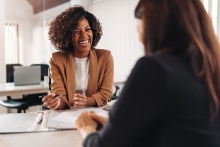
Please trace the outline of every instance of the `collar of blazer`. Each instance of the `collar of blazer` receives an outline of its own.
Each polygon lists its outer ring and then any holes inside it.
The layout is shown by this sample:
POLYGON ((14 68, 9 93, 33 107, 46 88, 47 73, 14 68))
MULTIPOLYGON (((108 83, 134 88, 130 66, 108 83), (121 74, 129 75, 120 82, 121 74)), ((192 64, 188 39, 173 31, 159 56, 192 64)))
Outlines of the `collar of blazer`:
MULTIPOLYGON (((92 95, 97 91, 98 75, 98 69, 97 58, 95 49, 90 49, 89 54, 89 77, 87 90, 86 94, 88 97, 92 95)), ((66 77, 67 77, 66 80, 66 87, 69 99, 69 101, 70 105, 74 105, 73 98, 76 90, 75 79, 75 74, 74 57, 72 53, 68 53, 70 54, 67 54, 66 77)))

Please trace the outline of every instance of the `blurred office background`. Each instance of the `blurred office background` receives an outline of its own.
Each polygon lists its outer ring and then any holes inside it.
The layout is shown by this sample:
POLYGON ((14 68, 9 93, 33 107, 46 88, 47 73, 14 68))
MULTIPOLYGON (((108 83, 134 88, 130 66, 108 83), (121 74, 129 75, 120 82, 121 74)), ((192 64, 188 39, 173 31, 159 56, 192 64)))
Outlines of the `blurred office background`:
MULTIPOLYGON (((136 20, 134 17, 134 10, 136 5, 139 0, 0 0, 0 52, 1 50, 0 59, 0 82, 2 83, 6 81, 5 77, 5 64, 10 64, 19 63, 24 66, 28 66, 32 64, 42 64, 40 63, 48 64, 51 55, 55 50, 51 45, 47 34, 48 30, 48 26, 53 19, 59 14, 69 7, 78 4, 83 5, 86 10, 94 14, 101 21, 103 28, 103 35, 99 43, 96 48, 109 49, 112 53, 115 64, 115 79, 126 79, 137 60, 144 54, 143 47, 139 41, 136 26, 136 20)), ((203 3, 212 20, 215 31, 217 36, 220 36, 220 0, 202 0, 203 3)), ((6 109, 0 106, 0 113, 6 111, 6 109)), ((0 97, 0 99, 4 99, 4 97, 0 97)))

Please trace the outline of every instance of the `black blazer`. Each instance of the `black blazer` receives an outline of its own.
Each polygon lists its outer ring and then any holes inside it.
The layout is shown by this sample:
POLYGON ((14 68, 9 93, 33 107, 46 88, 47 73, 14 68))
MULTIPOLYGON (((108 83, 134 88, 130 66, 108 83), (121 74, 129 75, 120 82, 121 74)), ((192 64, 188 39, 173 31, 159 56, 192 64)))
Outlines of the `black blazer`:
POLYGON ((164 147, 220 147, 220 115, 212 122, 210 122, 209 102, 208 91, 205 83, 194 75, 189 63, 186 59, 179 57, 168 57, 160 55, 151 55, 140 59, 136 64, 131 73, 124 87, 118 100, 109 113, 109 119, 107 123, 99 132, 93 133, 87 136, 83 143, 84 147, 164 147))

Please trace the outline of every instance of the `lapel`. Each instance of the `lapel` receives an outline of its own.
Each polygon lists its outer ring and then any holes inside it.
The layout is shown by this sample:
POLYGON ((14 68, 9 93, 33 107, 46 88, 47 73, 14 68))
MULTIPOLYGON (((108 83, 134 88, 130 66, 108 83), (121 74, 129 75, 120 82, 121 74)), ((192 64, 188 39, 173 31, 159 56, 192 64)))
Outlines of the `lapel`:
POLYGON ((98 80, 98 67, 97 58, 96 54, 95 49, 90 49, 89 56, 89 75, 88 84, 87 88, 86 95, 89 96, 93 95, 97 90, 98 80))
POLYGON ((75 66, 73 53, 68 53, 67 56, 66 74, 66 80, 67 78, 66 84, 67 82, 66 86, 68 87, 66 87, 68 95, 68 99, 69 99, 70 106, 73 106, 74 105, 73 98, 76 90, 75 81, 75 66))

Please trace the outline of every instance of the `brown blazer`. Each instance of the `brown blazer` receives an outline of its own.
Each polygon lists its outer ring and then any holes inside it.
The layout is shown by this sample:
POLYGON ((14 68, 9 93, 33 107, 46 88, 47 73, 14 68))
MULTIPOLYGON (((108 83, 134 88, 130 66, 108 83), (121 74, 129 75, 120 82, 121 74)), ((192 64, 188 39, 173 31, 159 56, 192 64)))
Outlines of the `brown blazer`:
MULTIPOLYGON (((97 106, 101 106, 105 105, 108 101, 111 101, 112 89, 113 82, 114 68, 113 58, 110 51, 101 49, 91 49, 89 53, 89 64, 90 62, 89 70, 89 74, 88 85, 86 93, 86 96, 94 98, 97 104, 97 106)), ((73 53, 56 52, 52 54, 52 56, 50 60, 50 67, 51 87, 51 91, 55 92, 55 93, 63 95, 61 98, 63 98, 69 107, 74 105, 73 98, 76 90, 75 79, 75 73, 74 58, 73 53)))

